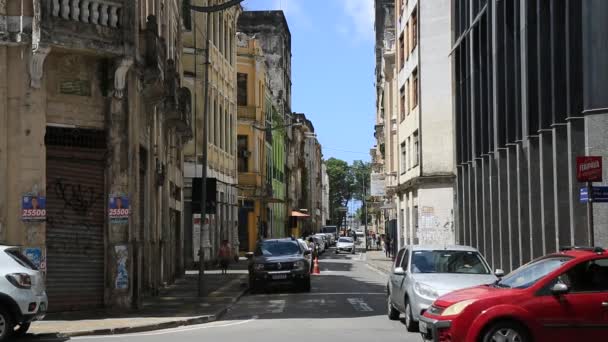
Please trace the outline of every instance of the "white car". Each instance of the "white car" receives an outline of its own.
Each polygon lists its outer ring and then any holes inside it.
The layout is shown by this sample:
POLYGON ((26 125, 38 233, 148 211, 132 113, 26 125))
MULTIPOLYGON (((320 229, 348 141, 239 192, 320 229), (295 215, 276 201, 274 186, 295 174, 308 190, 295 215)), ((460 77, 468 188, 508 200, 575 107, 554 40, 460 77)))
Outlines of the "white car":
POLYGON ((354 239, 350 237, 340 237, 337 242, 336 247, 336 254, 338 254, 341 252, 348 252, 354 254, 355 254, 355 250, 354 239))
POLYGON ((0 245, 0 342, 11 340, 12 337, 17 336, 24 335, 30 327, 31 322, 43 319, 46 313, 48 305, 48 301, 42 274, 38 271, 35 265, 15 247, 0 245))

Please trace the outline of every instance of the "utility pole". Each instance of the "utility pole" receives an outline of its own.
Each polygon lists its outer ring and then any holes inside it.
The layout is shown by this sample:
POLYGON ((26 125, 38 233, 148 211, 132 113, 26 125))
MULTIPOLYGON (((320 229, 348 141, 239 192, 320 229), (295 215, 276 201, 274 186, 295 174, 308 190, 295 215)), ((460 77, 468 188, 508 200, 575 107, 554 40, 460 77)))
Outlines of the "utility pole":
POLYGON ((209 89, 210 55, 210 39, 209 34, 212 28, 212 23, 210 19, 210 14, 216 12, 224 10, 239 4, 245 0, 230 0, 223 4, 211 6, 190 6, 192 11, 205 13, 206 24, 205 41, 205 70, 203 90, 204 92, 204 113, 202 123, 202 169, 200 206, 201 214, 200 232, 199 269, 198 296, 202 297, 206 295, 204 276, 205 267, 204 263, 205 257, 203 233, 206 222, 206 203, 207 195, 206 186, 207 176, 208 154, 208 145, 207 122, 209 115, 209 89))

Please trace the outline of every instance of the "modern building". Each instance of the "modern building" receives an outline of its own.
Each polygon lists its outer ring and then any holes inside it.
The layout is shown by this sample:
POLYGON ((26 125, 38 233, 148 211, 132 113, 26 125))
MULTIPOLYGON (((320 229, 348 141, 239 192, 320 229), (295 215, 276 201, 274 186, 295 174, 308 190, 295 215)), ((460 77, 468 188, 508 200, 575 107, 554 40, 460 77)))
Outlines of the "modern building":
POLYGON ((165 0, 163 9, 156 1, 119 1, 91 2, 90 7, 69 6, 67 1, 30 1, 0 1, 0 190, 0 243, 23 246, 24 250, 45 274, 50 307, 52 311, 90 310, 102 307, 138 307, 144 295, 155 294, 163 283, 168 283, 183 272, 183 197, 182 147, 191 139, 190 92, 182 86, 181 33, 180 0, 165 0))
POLYGON ((261 238, 267 238, 271 236, 269 228, 270 213, 269 206, 269 200, 272 196, 272 181, 268 172, 268 163, 272 155, 271 141, 272 137, 271 125, 266 115, 272 115, 272 101, 268 98, 270 90, 267 83, 266 62, 259 41, 252 36, 239 32, 237 36, 237 43, 238 125, 237 148, 238 159, 239 211, 239 235, 241 252, 249 252, 254 250, 256 242, 261 238))
MULTIPOLYGON (((458 1, 452 9, 452 52, 454 95, 454 107, 457 174, 457 242, 478 247, 494 267, 509 271, 534 258, 556 250, 565 245, 589 245, 586 204, 580 202, 579 191, 584 184, 577 181, 576 156, 602 156, 605 166, 608 153, 608 98, 605 91, 608 87, 607 38, 608 1, 565 1, 516 0, 512 1, 458 1)), ((595 245, 602 246, 608 244, 608 214, 603 203, 595 203, 592 213, 595 245)), ((608 173, 604 168, 603 175, 604 183, 608 178, 608 173)))
MULTIPOLYGON (((186 10, 183 31, 183 63, 185 83, 193 95, 192 102, 195 139, 184 148, 185 202, 185 228, 186 236, 185 257, 189 267, 199 260, 200 240, 202 235, 205 261, 209 262, 216 258, 221 241, 228 240, 235 252, 239 250, 237 198, 238 194, 237 154, 237 73, 236 24, 241 8, 237 6, 222 11, 209 14, 212 24, 207 38, 207 14, 186 10), (202 182, 203 152, 203 120, 205 113, 205 106, 208 106, 207 133, 207 194, 208 203, 215 203, 215 209, 211 205, 201 230, 200 223, 202 182), (204 83, 206 70, 205 49, 205 40, 209 39, 209 100, 206 104, 204 83), (195 183, 197 188, 193 189, 195 183)), ((201 6, 223 3, 223 1, 191 0, 190 4, 201 6)))
POLYGON ((397 121, 397 146, 390 146, 394 153, 398 153, 397 177, 398 183, 395 192, 398 197, 397 210, 397 227, 398 245, 411 244, 450 244, 455 242, 453 205, 455 177, 453 150, 452 89, 450 60, 448 56, 452 50, 450 0, 423 1, 413 0, 397 0, 395 7, 396 48, 397 52, 396 64, 398 104, 397 121))

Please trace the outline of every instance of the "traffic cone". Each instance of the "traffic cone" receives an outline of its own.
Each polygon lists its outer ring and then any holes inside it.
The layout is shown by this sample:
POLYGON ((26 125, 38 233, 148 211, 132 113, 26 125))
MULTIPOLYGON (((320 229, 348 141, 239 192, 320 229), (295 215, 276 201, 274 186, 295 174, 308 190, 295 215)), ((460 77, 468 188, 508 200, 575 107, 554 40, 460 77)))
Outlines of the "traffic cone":
POLYGON ((314 261, 314 265, 312 274, 317 275, 321 274, 320 273, 320 271, 318 261, 318 256, 314 261))

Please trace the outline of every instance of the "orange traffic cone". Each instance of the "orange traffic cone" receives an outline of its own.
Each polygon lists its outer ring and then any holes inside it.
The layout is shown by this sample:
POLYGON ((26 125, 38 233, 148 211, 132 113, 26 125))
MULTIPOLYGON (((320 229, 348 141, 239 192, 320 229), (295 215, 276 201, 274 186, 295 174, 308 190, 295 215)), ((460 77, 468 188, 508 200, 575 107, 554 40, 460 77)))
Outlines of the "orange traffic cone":
POLYGON ((320 271, 318 261, 318 257, 314 259, 314 265, 312 274, 315 275, 319 275, 320 273, 320 271))

